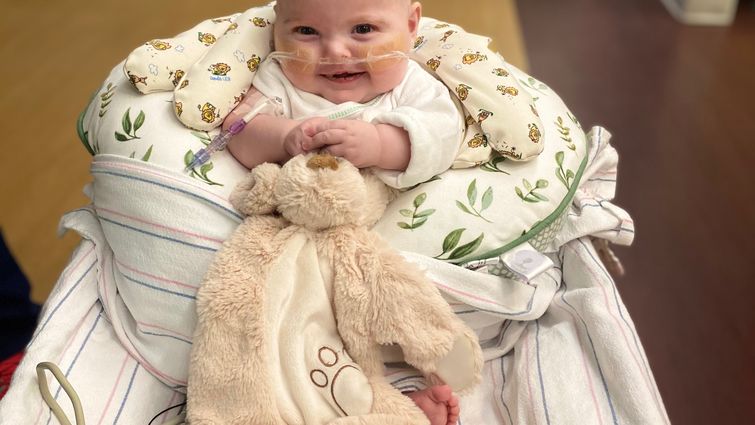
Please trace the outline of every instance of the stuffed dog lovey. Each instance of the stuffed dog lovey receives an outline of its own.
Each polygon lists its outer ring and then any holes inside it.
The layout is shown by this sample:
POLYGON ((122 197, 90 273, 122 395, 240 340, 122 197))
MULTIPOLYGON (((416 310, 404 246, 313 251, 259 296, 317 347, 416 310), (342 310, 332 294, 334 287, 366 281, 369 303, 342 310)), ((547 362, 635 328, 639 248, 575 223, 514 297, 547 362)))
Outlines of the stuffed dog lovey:
POLYGON ((433 382, 446 382, 456 391, 470 390, 479 380, 483 359, 476 335, 455 316, 436 288, 415 265, 410 264, 369 228, 379 219, 393 192, 368 171, 360 171, 345 160, 314 154, 296 156, 284 165, 263 164, 255 168, 231 195, 232 205, 247 216, 216 256, 197 295, 198 322, 191 354, 188 391, 188 422, 193 425, 219 424, 354 425, 417 425, 429 423, 419 408, 384 379, 385 346, 399 347, 404 361, 416 368, 433 382))

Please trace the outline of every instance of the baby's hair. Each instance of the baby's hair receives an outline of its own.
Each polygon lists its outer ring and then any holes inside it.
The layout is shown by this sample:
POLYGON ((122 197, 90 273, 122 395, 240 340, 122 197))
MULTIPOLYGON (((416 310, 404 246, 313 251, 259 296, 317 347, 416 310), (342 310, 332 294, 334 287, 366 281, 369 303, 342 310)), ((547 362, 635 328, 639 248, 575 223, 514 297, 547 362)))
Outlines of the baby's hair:
MULTIPOLYGON (((407 4, 411 4, 418 1, 416 0, 395 0, 398 1, 403 2, 407 4)), ((283 3, 284 3, 288 0, 277 0, 276 3, 280 4, 283 3)), ((344 0, 347 1, 349 0, 344 0)))

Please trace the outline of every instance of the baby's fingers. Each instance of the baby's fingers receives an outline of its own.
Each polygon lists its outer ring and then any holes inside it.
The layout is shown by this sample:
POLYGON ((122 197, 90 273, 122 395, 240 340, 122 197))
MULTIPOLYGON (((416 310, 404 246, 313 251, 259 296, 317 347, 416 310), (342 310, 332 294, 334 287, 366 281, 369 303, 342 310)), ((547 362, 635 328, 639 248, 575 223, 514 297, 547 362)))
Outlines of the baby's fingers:
POLYGON ((336 145, 342 143, 347 134, 345 130, 335 129, 318 132, 309 140, 305 142, 304 148, 307 150, 311 150, 327 146, 336 145))
POLYGON ((362 121, 345 119, 341 119, 333 120, 324 119, 316 123, 316 132, 324 132, 330 130, 338 130, 353 131, 354 126, 364 124, 362 121))
POLYGON ((306 136, 311 137, 322 131, 320 127, 327 123, 329 120, 323 117, 315 117, 306 120, 301 123, 300 127, 302 131, 306 136))
POLYGON ((335 145, 331 145, 322 150, 326 153, 335 157, 343 158, 351 161, 347 154, 345 147, 342 145, 337 144, 335 145))

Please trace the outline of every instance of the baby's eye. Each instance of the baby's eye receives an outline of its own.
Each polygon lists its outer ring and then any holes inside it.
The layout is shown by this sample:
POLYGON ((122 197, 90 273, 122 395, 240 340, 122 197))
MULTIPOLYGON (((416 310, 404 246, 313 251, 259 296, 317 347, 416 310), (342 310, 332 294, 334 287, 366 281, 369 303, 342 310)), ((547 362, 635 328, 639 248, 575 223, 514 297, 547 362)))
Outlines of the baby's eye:
POLYGON ((358 34, 366 34, 372 32, 373 28, 373 26, 369 24, 359 24, 354 27, 353 31, 358 34))
POLYGON ((317 32, 314 28, 306 26, 300 26, 295 28, 294 27, 294 32, 303 35, 315 35, 318 33, 317 32))

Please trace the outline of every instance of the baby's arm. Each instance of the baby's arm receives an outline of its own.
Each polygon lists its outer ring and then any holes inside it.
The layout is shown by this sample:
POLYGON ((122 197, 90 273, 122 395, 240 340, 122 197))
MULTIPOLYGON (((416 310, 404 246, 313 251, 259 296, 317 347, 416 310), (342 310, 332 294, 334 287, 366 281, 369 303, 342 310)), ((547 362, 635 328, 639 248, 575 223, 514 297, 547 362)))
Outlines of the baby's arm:
POLYGON ((399 171, 377 167, 374 172, 378 178, 391 187, 400 188, 410 187, 423 182, 445 171, 451 166, 457 155, 461 144, 464 127, 463 116, 456 106, 447 88, 415 64, 409 68, 405 84, 399 85, 391 94, 393 104, 397 105, 393 110, 385 112, 374 111, 366 111, 363 116, 365 120, 378 125, 383 124, 392 126, 406 132, 411 142, 409 146, 409 163, 399 171))
MULTIPOLYGON (((302 145, 308 141, 314 133, 313 128, 322 121, 328 121, 324 118, 315 118, 304 121, 299 121, 287 118, 262 113, 252 118, 243 130, 231 139, 228 145, 229 152, 241 163, 249 169, 266 162, 277 163, 282 163, 303 151, 302 145)), ((256 103, 262 99, 263 95, 252 88, 245 98, 228 116, 222 125, 225 130, 232 124, 242 117, 254 107, 256 103)))
POLYGON ((290 158, 281 142, 285 136, 295 124, 292 120, 265 114, 261 114, 252 119, 242 131, 231 139, 228 145, 229 152, 241 163, 249 169, 266 162, 278 163, 283 162, 290 158))
MULTIPOLYGON (((286 151, 283 142, 286 136, 298 123, 294 120, 262 113, 252 118, 243 130, 232 138, 228 144, 229 151, 241 164, 250 169, 265 162, 279 163, 291 158, 286 151)), ((256 103, 262 99, 263 95, 252 87, 242 102, 228 115, 223 124, 224 131, 233 123, 240 119, 254 107, 256 103)))

